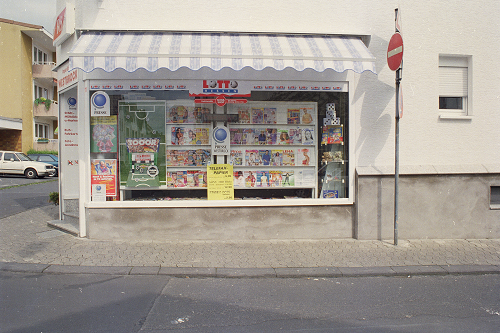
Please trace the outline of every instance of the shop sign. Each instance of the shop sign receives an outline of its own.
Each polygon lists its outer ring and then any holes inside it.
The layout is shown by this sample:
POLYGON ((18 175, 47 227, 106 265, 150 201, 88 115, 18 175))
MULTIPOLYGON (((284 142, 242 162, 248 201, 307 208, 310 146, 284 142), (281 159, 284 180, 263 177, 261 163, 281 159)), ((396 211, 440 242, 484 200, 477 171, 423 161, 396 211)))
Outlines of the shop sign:
POLYGON ((247 103, 247 99, 233 99, 231 98, 229 99, 222 95, 219 95, 214 98, 195 99, 194 102, 200 104, 215 104, 221 107, 227 104, 243 104, 247 103))
POLYGON ((234 193, 233 170, 233 166, 229 164, 214 164, 207 166, 207 200, 234 200, 234 193))
POLYGON ((109 97, 107 93, 103 91, 97 91, 92 95, 91 100, 91 116, 95 117, 102 116, 110 116, 110 101, 109 97))
POLYGON ((212 155, 229 155, 230 147, 230 137, 228 128, 224 126, 219 126, 212 130, 212 155))
POLYGON ((59 46, 74 33, 75 29, 75 10, 73 5, 67 2, 65 8, 61 11, 57 17, 56 22, 54 29, 53 40, 53 46, 59 46))
POLYGON ((78 73, 77 69, 69 70, 69 64, 66 64, 66 65, 58 70, 58 90, 61 91, 72 84, 77 82, 78 78, 77 73, 78 73))

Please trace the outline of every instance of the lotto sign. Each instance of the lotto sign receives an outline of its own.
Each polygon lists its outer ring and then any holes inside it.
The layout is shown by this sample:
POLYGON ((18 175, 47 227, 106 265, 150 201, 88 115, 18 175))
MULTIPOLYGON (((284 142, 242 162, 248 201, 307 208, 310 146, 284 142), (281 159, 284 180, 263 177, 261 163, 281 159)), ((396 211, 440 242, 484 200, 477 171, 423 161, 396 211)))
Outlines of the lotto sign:
POLYGON ((396 71, 400 66, 402 61, 403 55, 403 40, 401 34, 395 33, 391 38, 388 46, 387 55, 387 62, 389 67, 392 71, 396 71))

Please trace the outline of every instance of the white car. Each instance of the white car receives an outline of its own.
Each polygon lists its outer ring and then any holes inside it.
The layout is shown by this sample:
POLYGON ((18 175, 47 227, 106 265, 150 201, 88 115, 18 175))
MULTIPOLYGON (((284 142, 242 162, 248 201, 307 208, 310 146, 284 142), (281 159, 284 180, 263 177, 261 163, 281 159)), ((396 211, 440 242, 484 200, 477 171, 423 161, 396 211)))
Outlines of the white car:
POLYGON ((31 160, 28 156, 23 153, 19 152, 7 151, 0 151, 0 174, 24 174, 28 178, 42 178, 46 176, 51 176, 55 174, 56 170, 54 166, 46 163, 38 162, 31 160))

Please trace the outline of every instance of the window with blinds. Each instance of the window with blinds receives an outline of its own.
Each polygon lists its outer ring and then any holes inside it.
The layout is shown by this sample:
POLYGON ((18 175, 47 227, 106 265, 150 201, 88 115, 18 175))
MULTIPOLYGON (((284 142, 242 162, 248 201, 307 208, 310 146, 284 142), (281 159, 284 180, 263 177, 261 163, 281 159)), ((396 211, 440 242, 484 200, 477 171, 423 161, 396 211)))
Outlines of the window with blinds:
POLYGON ((440 56, 439 61, 439 107, 440 111, 445 111, 459 113, 465 115, 467 114, 467 107, 469 94, 468 87, 469 78, 468 57, 440 56))

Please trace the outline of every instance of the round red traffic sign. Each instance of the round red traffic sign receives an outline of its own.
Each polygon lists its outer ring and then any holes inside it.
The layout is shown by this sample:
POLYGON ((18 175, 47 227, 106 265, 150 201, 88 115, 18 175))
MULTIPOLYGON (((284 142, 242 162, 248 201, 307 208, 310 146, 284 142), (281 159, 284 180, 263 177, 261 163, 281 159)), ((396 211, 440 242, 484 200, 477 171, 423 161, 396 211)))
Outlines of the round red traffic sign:
POLYGON ((395 33, 391 38, 388 46, 387 55, 387 61, 388 65, 391 70, 396 71, 400 66, 402 61, 403 55, 403 41, 402 37, 400 33, 395 33))

